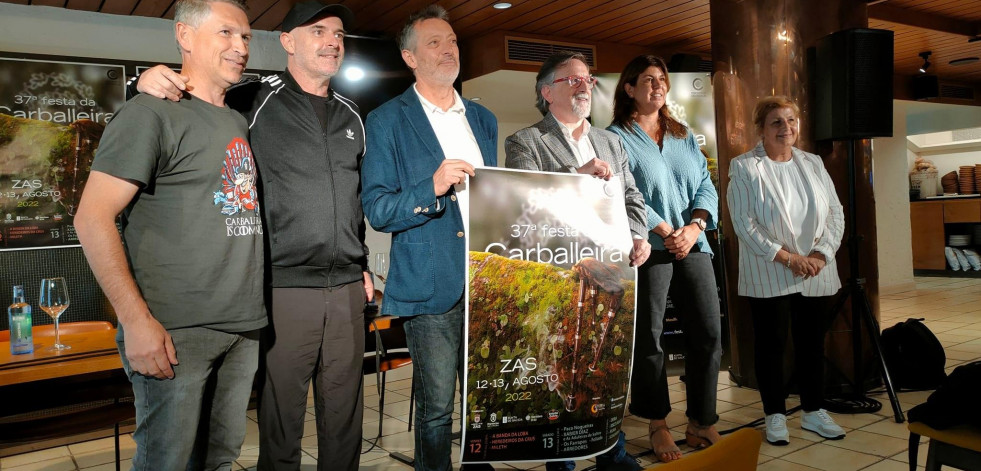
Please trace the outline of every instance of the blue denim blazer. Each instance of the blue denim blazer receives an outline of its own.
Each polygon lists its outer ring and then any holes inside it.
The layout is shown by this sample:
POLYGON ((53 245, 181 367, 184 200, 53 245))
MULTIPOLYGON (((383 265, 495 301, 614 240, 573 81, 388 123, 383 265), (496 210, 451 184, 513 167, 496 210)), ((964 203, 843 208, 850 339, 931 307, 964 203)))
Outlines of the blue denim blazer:
MULTIPOLYGON (((467 251, 460 208, 452 191, 436 198, 432 178, 445 156, 414 89, 411 85, 403 94, 387 102, 370 113, 366 120, 366 150, 362 165, 362 202, 368 222, 377 231, 392 233, 390 264, 382 313, 396 315, 441 314, 451 309, 461 299, 466 279, 467 251)), ((485 166, 497 167, 497 121, 494 115, 482 106, 464 99, 465 113, 483 158, 485 166)))

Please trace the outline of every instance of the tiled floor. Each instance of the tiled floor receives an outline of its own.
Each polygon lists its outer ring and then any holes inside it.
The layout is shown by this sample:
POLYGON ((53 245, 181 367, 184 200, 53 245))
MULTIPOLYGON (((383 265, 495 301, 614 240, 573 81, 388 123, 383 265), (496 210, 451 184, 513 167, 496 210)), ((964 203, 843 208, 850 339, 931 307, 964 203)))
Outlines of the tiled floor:
MULTIPOLYGON (((827 441, 800 429, 799 413, 790 417, 791 442, 789 446, 775 447, 764 442, 759 459, 761 471, 791 470, 868 471, 908 471, 906 427, 892 420, 887 396, 883 393, 876 396, 884 405, 883 410, 875 414, 840 415, 836 418, 849 434, 843 441, 827 441)), ((940 340, 946 350, 948 371, 960 364, 981 358, 981 279, 947 278, 916 278, 916 290, 881 296, 881 320, 885 327, 910 317, 921 317, 940 340)), ((412 434, 407 431, 409 388, 408 367, 390 373, 387 391, 383 435, 378 447, 361 457, 361 470, 396 470, 409 471, 409 467, 389 458, 388 451, 413 452, 412 434)), ((103 439, 4 458, 0 462, 0 469, 12 471, 112 470, 113 458, 112 439, 103 439)), ((721 417, 720 430, 749 422, 763 415, 757 391, 731 386, 724 372, 720 376, 718 409, 721 417)), ((667 420, 676 438, 682 439, 685 426, 684 384, 673 377, 670 386, 674 410, 667 420)), ((377 430, 379 417, 377 392, 372 377, 366 377, 364 435, 373 437, 377 430)), ((650 449, 646 438, 647 424, 629 415, 623 422, 630 452, 639 454, 650 449)), ((258 444, 254 410, 250 411, 247 436, 238 465, 245 469, 254 468, 258 444)), ((303 441, 304 469, 315 469, 317 454, 313 413, 310 408, 303 441)), ((930 392, 909 392, 898 395, 905 410, 924 401, 930 392)), ((495 464, 496 469, 544 469, 541 463, 495 464)), ((135 447, 131 437, 125 436, 123 442, 123 457, 131 457, 135 447)), ((921 442, 919 457, 920 470, 925 462, 926 446, 921 442)), ((643 465, 652 466, 651 455, 640 459, 643 465)), ((592 466, 591 460, 579 463, 580 469, 592 466)), ((685 454, 692 451, 686 447, 682 447, 685 454)), ((793 398, 787 404, 796 405, 793 398)))

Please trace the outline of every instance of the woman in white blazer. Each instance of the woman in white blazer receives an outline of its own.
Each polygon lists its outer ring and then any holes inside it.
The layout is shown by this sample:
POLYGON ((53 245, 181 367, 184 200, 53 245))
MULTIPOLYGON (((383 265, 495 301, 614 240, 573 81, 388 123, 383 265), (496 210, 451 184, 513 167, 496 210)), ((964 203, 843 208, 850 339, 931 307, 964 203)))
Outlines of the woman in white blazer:
POLYGON ((749 298, 753 319, 755 342, 754 348, 757 379, 766 417, 766 438, 772 444, 785 445, 789 442, 785 401, 787 395, 783 372, 783 360, 788 331, 792 332, 795 348, 795 367, 802 408, 802 428, 829 439, 842 439, 845 433, 822 408, 824 375, 823 354, 831 298, 841 287, 835 260, 844 230, 843 212, 832 181, 819 157, 794 147, 799 135, 799 108, 786 97, 767 97, 759 101, 754 112, 754 122, 762 140, 755 148, 731 161, 727 197, 733 228, 739 240, 738 294, 749 298))

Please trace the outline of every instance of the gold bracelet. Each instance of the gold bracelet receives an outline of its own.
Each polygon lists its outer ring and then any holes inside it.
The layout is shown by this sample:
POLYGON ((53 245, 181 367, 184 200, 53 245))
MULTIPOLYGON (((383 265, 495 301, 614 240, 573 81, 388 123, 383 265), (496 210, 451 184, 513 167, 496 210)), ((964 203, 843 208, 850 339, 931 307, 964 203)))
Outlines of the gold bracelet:
POLYGON ((788 255, 788 258, 785 265, 789 270, 791 267, 791 257, 792 256, 788 255))

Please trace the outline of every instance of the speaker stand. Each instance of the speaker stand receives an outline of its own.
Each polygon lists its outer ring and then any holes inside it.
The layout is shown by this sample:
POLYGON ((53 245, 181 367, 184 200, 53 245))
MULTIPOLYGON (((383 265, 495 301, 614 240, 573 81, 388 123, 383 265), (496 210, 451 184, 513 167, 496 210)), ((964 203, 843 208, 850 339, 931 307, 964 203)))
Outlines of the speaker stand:
MULTIPOLYGON (((849 217, 847 226, 849 230, 848 247, 850 272, 848 281, 832 310, 835 316, 841 314, 847 300, 851 300, 854 376, 852 396, 841 398, 873 404, 874 410, 881 409, 881 403, 867 397, 865 387, 866 379, 862 356, 862 340, 861 331, 863 318, 866 323, 868 333, 881 369, 881 376, 890 400, 896 422, 901 423, 905 421, 904 415, 892 383, 891 377, 882 352, 880 337, 880 327, 873 314, 864 286, 866 279, 861 277, 859 258, 861 237, 857 230, 856 180, 854 141, 850 138, 847 142, 848 188, 848 199, 849 217)), ((844 406, 839 407, 835 401, 830 401, 827 409, 837 412, 852 413, 864 411, 844 406)))

